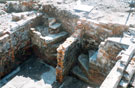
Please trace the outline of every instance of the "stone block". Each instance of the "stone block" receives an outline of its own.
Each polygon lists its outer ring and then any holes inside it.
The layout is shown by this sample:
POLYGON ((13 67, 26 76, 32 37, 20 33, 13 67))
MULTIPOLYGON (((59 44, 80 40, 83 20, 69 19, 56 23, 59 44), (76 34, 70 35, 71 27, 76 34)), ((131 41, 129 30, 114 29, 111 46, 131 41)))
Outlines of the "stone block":
POLYGON ((96 66, 97 62, 97 53, 99 52, 95 52, 91 57, 90 53, 91 54, 89 51, 89 64, 95 64, 96 66))
POLYGON ((80 79, 89 84, 90 82, 88 78, 79 67, 80 66, 76 66, 72 69, 72 73, 80 79))
POLYGON ((117 61, 117 62, 113 68, 107 76, 101 85, 100 88, 107 88, 109 84, 109 88, 117 88, 118 85, 120 80, 121 80, 121 78, 123 75, 124 74, 118 71, 117 70, 118 66, 120 65, 120 61, 117 61))
POLYGON ((52 53, 57 53, 57 49, 61 43, 56 43, 58 44, 54 44, 50 46, 49 45, 46 49, 46 52, 47 54, 52 53))
POLYGON ((52 17, 50 18, 48 18, 48 20, 49 26, 53 25, 56 21, 56 19, 52 17))
POLYGON ((16 13, 12 13, 12 21, 18 21, 24 18, 23 15, 21 15, 16 13))
POLYGON ((84 54, 80 54, 82 55, 79 55, 78 60, 81 70, 85 73, 88 78, 90 74, 89 73, 89 63, 88 56, 84 54))
POLYGON ((134 60, 135 58, 133 57, 126 68, 124 72, 123 77, 120 82, 120 86, 123 88, 127 88, 129 83, 130 83, 131 80, 135 71, 135 64, 134 60))
POLYGON ((54 24, 49 26, 49 33, 53 34, 58 33, 59 33, 61 28, 60 29, 61 25, 60 23, 56 23, 54 24))
POLYGON ((68 33, 66 32, 59 32, 61 33, 53 34, 49 34, 49 35, 44 37, 43 39, 44 39, 46 44, 49 45, 47 44, 52 44, 57 43, 65 39, 68 35, 68 33))
MULTIPOLYGON (((79 88, 88 87, 88 84, 85 83, 79 80, 74 77, 70 76, 66 76, 68 77, 65 77, 64 81, 60 86, 59 88, 67 88, 65 87, 70 88, 79 88)), ((54 86, 54 88, 55 88, 55 87, 54 86)))
POLYGON ((87 78, 91 79, 89 80, 96 84, 100 85, 103 81, 105 79, 105 75, 106 75, 108 71, 104 68, 103 67, 103 66, 98 63, 97 60, 97 52, 94 52, 91 56, 91 52, 93 51, 89 51, 89 77, 87 78), (95 78, 96 78, 96 79, 95 80, 95 78))

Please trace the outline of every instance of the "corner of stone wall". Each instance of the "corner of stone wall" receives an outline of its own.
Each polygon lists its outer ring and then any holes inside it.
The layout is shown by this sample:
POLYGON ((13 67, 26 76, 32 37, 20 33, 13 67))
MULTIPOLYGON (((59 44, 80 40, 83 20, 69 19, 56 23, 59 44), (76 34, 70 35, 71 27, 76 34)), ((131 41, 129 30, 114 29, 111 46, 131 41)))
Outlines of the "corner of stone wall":
POLYGON ((76 26, 75 31, 70 37, 66 39, 66 41, 57 48, 57 61, 56 74, 56 78, 58 82, 62 82, 64 78, 69 72, 70 70, 77 60, 78 56, 80 53, 80 49, 81 37, 83 36, 80 36, 84 34, 82 34, 83 32, 81 31, 83 31, 81 23, 78 23, 78 26, 76 26))

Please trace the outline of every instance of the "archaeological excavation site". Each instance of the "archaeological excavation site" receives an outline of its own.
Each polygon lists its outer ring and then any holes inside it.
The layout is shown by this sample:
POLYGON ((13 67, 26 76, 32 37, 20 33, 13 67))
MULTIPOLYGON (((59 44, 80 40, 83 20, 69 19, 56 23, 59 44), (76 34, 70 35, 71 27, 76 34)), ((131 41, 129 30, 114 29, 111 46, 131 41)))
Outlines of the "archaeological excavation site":
POLYGON ((135 0, 0 0, 0 88, 135 88, 135 0))

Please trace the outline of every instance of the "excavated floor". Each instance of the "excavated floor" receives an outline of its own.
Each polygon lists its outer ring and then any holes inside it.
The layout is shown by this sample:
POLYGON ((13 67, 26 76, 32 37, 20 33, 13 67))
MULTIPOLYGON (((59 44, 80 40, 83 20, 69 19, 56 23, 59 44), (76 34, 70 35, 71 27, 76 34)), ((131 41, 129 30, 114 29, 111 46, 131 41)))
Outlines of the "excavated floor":
POLYGON ((59 88, 57 87, 62 88, 87 88, 88 86, 87 84, 71 76, 66 77, 66 80, 61 84, 57 83, 56 80, 56 75, 55 68, 45 63, 41 60, 40 59, 35 57, 31 57, 29 60, 24 63, 19 67, 17 67, 21 69, 18 70, 17 68, 17 73, 15 74, 8 74, 11 76, 4 77, 7 79, 5 80, 0 81, 0 85, 5 84, 0 88, 59 88), (4 84, 4 82, 8 82, 6 83, 4 84))
MULTIPOLYGON (((11 80, 7 83, 1 88, 11 88, 9 87, 13 88, 11 87, 16 88, 28 88, 36 86, 41 86, 41 87, 45 86, 49 86, 48 87, 49 88, 50 85, 51 86, 56 79, 55 68, 46 64, 37 58, 33 57, 31 57, 30 60, 26 61, 23 65, 20 66, 20 70, 17 71, 20 71, 16 74, 14 74, 13 78, 11 75, 11 80)), ((9 78, 10 79, 10 76, 9 78)))

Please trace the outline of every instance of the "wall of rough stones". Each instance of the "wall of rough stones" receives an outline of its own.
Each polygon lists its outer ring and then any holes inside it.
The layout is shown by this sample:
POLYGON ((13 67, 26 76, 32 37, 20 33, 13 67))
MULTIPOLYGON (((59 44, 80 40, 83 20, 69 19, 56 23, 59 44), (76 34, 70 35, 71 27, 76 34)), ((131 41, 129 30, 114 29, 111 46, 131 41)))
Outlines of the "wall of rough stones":
POLYGON ((52 49, 53 47, 53 45, 50 44, 48 47, 45 43, 45 39, 44 38, 39 31, 38 32, 35 28, 31 28, 30 34, 31 38, 31 41, 32 47, 34 51, 35 55, 39 57, 47 63, 53 65, 51 66, 56 66, 57 62, 55 61, 57 61, 55 56, 53 57, 49 57, 49 56, 48 52, 49 53, 52 51, 56 51, 56 50, 55 45, 54 47, 55 49, 52 49))
MULTIPOLYGON (((123 32, 128 31, 128 26, 123 25, 119 24, 103 23, 99 23, 91 22, 91 21, 84 18, 81 18, 77 15, 72 12, 73 11, 68 10, 65 8, 59 9, 61 8, 52 4, 46 4, 44 5, 43 6, 42 11, 47 13, 48 15, 56 17, 63 25, 63 30, 64 28, 66 32, 67 31, 72 34, 73 33, 75 32, 76 26, 78 21, 81 21, 82 25, 82 26, 81 30, 85 32, 84 33, 81 37, 82 37, 81 44, 81 48, 85 51, 91 50, 96 50, 98 49, 98 45, 108 37, 115 36, 122 36, 123 32), (64 10, 65 9, 67 10, 64 10)), ((114 64, 111 64, 112 63, 116 63, 114 62, 110 62, 114 59, 113 57, 117 56, 117 55, 122 49, 114 45, 110 46, 111 47, 107 46, 108 49, 112 48, 115 52, 111 53, 110 57, 111 57, 112 54, 112 58, 111 58, 107 57, 111 60, 109 63, 110 65, 105 67, 111 67, 108 69, 101 68, 99 69, 100 66, 91 65, 93 66, 91 67, 95 69, 90 70, 94 72, 89 72, 93 74, 93 77, 92 74, 90 79, 94 79, 95 76, 98 76, 99 79, 95 80, 96 82, 94 83, 97 83, 102 84, 97 80, 104 80, 106 74, 110 71, 114 64), (107 72, 103 74, 102 74, 105 70, 107 72), (102 70, 104 69, 104 71, 102 70), (97 75, 94 75, 95 74, 97 75)), ((60 54, 58 50, 58 58, 57 56, 58 64, 60 63, 60 65, 58 65, 57 66, 57 80, 61 81, 63 78, 66 73, 67 75, 68 70, 64 74, 64 68, 68 69, 66 65, 66 67, 63 65, 64 61, 65 59, 66 61, 66 56, 62 55, 62 54, 61 52, 60 54), (60 58, 62 59, 59 60, 59 58, 60 58)), ((63 53, 70 54, 69 52, 62 51, 63 53)), ((112 50, 106 50, 107 53, 112 50)), ((62 49, 69 50, 67 49, 63 47, 62 49)), ((71 46, 72 48, 72 45, 71 46)), ((70 68, 70 65, 69 66, 70 68)))
MULTIPOLYGON (((32 26, 36 26, 38 23, 40 19, 41 14, 36 16, 37 15, 33 14, 32 17, 28 17, 28 19, 26 20, 22 19, 24 20, 17 21, 18 25, 17 25, 10 27, 9 31, 5 32, 4 34, 0 35, 0 70, 1 68, 0 73, 0 78, 1 78, 6 74, 10 72, 24 61, 27 59, 27 56, 31 55, 31 51, 32 52, 30 48, 31 46, 31 42, 29 34, 29 30, 32 26)), ((1 30, 3 30, 2 28, 1 30)))
POLYGON ((132 61, 134 57, 135 48, 133 43, 132 45, 129 45, 127 49, 124 51, 119 52, 122 53, 117 56, 121 58, 116 62, 116 63, 110 72, 107 76, 106 78, 100 87, 103 88, 105 88, 109 86, 107 85, 111 85, 108 87, 112 88, 117 88, 121 87, 124 88, 128 88, 127 85, 127 84, 125 84, 126 81, 126 83, 129 81, 130 79, 131 81, 130 76, 131 76, 133 69, 132 70, 133 65, 132 61), (132 66, 130 68, 127 66, 131 65, 130 62, 131 64, 132 62, 132 66), (120 82, 124 80, 125 81, 125 82, 124 82, 120 82), (131 71, 131 74, 130 73, 131 71))
POLYGON ((80 52, 81 48, 82 36, 84 32, 85 31, 80 30, 82 29, 82 25, 81 22, 78 22, 76 28, 74 29, 76 29, 74 33, 68 38, 66 39, 64 43, 60 45, 57 49, 57 62, 56 73, 56 77, 57 81, 62 82, 64 78, 68 73, 69 75, 70 70, 74 65, 76 62, 79 55, 81 51, 80 52))
POLYGON ((50 16, 56 17, 56 19, 60 21, 63 25, 62 24, 63 29, 66 29, 64 30, 72 34, 74 31, 76 25, 79 18, 79 16, 72 14, 72 12, 67 10, 66 8, 62 7, 61 8, 57 6, 56 6, 53 4, 44 4, 46 5, 42 5, 42 7, 41 11, 45 12, 46 13, 50 16))
MULTIPOLYGON (((59 7, 49 4, 44 5, 39 8, 39 5, 32 6, 34 2, 26 3, 28 2, 17 3, 19 2, 12 3, 8 2, 7 5, 6 11, 10 12, 11 11, 18 12, 23 11, 27 11, 32 9, 44 12, 46 12, 49 16, 56 17, 56 19, 62 23, 63 30, 68 31, 71 35, 73 32, 73 35, 66 40, 63 44, 61 44, 57 50, 58 53, 57 58, 57 63, 56 72, 57 80, 61 83, 64 77, 64 76, 68 74, 70 69, 76 61, 79 54, 80 47, 81 48, 85 49, 83 50, 97 49, 100 42, 105 40, 107 37, 112 36, 121 36, 123 32, 128 30, 128 27, 123 25, 118 24, 114 24, 108 23, 109 24, 99 23, 95 23, 85 19, 86 18, 79 18, 79 16, 71 12, 73 11, 64 10, 64 7, 63 9, 59 9, 59 7), (78 20, 82 23, 80 28, 76 32, 76 27, 78 20), (83 34, 80 33, 83 31, 83 34), (81 47, 78 45, 81 44, 81 47)), ((40 33, 36 33, 34 34, 30 33, 30 36, 29 33, 29 29, 34 26, 39 22, 38 20, 42 21, 38 18, 33 20, 29 20, 23 24, 19 25, 20 26, 14 29, 19 30, 14 33, 19 33, 20 34, 8 34, 2 35, 1 40, 6 42, 2 43, 2 44, 4 48, 4 53, 1 53, 0 64, 0 69, 2 69, 0 75, 1 77, 15 67, 14 65, 19 64, 24 60, 22 59, 20 60, 15 58, 21 56, 21 54, 27 55, 26 53, 27 52, 32 41, 33 48, 34 50, 36 55, 42 58, 46 57, 46 45, 40 33), (12 66, 8 65, 10 64, 14 64, 12 66), (17 54, 18 51, 20 54, 17 54), (24 27, 20 27, 22 25, 24 27), (32 38, 29 37, 31 36, 32 38)), ((97 81, 101 79, 102 80, 105 74, 101 74, 102 69, 100 69, 94 65, 90 65, 92 66, 90 67, 95 69, 89 72, 94 74, 91 79, 95 78, 95 76, 99 76, 102 77, 96 80, 97 81)), ((103 54, 103 58, 106 53, 109 54, 110 54, 108 49, 113 48, 111 49, 116 49, 116 47, 111 47, 115 44, 108 44, 110 45, 105 47, 100 47, 98 57, 99 59, 101 54, 103 54), (104 49, 105 53, 102 53, 102 49, 104 49)), ((51 59, 46 59, 46 62, 55 64, 56 66, 55 58, 49 58, 51 59)), ((120 51, 121 51, 121 48, 118 48, 114 54, 112 52, 111 55, 114 56, 120 51)), ((104 57, 106 58, 106 57, 110 59, 109 55, 104 57)), ((30 31, 32 32, 33 30, 30 31)), ((112 57, 111 60, 113 59, 112 57)))
POLYGON ((123 25, 115 23, 113 24, 109 23, 105 23, 91 22, 91 20, 84 19, 86 20, 84 21, 83 17, 81 17, 78 15, 72 10, 68 8, 67 9, 65 4, 65 6, 59 5, 52 3, 42 3, 38 4, 34 2, 21 2, 21 3, 17 2, 13 3, 9 2, 7 4, 7 11, 21 11, 36 10, 47 13, 50 17, 55 17, 58 21, 62 23, 62 26, 63 30, 69 32, 71 35, 74 31, 76 30, 74 30, 77 24, 77 21, 82 21, 83 25, 83 29, 81 30, 85 30, 84 42, 84 44, 86 44, 85 42, 88 42, 86 46, 88 47, 83 47, 88 50, 89 49, 97 49, 97 48, 101 41, 104 41, 107 37, 116 36, 121 36, 123 32, 128 30, 128 26, 123 25), (30 4, 33 3, 32 5, 27 5, 30 4), (25 3, 25 4, 22 5, 22 3, 25 3))
MULTIPOLYGON (((100 42, 104 41, 107 37, 111 37, 114 36, 114 37, 118 36, 122 36, 124 34, 122 33, 128 30, 128 26, 117 24, 112 24, 110 23, 106 24, 102 23, 98 24, 91 22, 86 21, 85 24, 83 21, 84 25, 84 29, 86 30, 85 33, 84 39, 88 39, 86 40, 89 41, 88 46, 90 46, 90 45, 98 47, 98 46, 100 43, 100 42)), ((88 47, 89 49, 91 48, 89 47, 88 47)))
POLYGON ((113 67, 116 62, 118 59, 119 58, 116 58, 120 51, 126 49, 127 46, 125 45, 121 45, 123 44, 116 43, 112 41, 108 41, 106 38, 106 41, 102 42, 101 43, 98 50, 97 59, 97 63, 99 63, 100 67, 106 69, 106 74, 108 74, 113 67))
POLYGON ((129 47, 127 46, 129 45, 123 44, 123 41, 120 37, 119 40, 115 37, 113 38, 108 38, 103 42, 101 42, 100 46, 99 44, 99 48, 98 50, 95 54, 95 55, 90 58, 90 62, 89 71, 90 77, 89 75, 90 80, 91 80, 95 83, 100 84, 104 81, 105 77, 109 74, 111 70, 114 66, 116 62, 120 59, 122 59, 120 58, 122 57, 117 55, 121 55, 121 51, 124 50, 125 50, 129 47), (115 41, 118 40, 117 42, 115 41))
POLYGON ((77 21, 82 21, 83 25, 83 29, 81 30, 85 30, 85 32, 83 38, 83 45, 85 50, 93 49, 97 50, 97 48, 101 41, 104 41, 107 37, 116 36, 122 36, 122 34, 123 32, 128 30, 128 26, 123 25, 115 23, 114 24, 108 23, 99 23, 93 22, 89 20, 88 20, 85 18, 81 17, 73 12, 73 11, 68 9, 63 6, 59 6, 52 4, 44 4, 42 8, 42 11, 47 13, 47 14, 51 16, 51 15, 57 18, 57 20, 59 20, 63 25, 63 30, 64 28, 66 32, 67 31, 72 34, 75 30, 74 31, 76 24, 77 26, 77 21))

